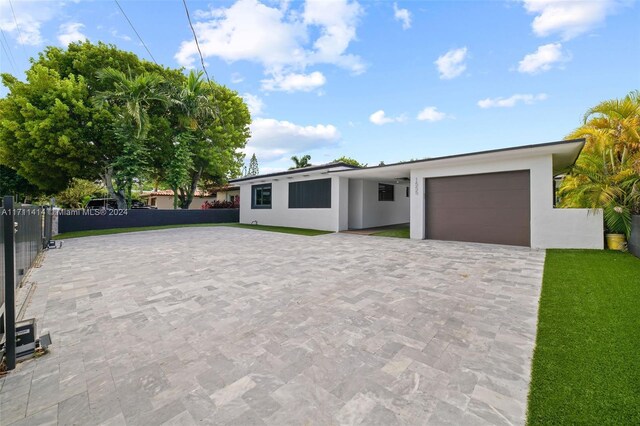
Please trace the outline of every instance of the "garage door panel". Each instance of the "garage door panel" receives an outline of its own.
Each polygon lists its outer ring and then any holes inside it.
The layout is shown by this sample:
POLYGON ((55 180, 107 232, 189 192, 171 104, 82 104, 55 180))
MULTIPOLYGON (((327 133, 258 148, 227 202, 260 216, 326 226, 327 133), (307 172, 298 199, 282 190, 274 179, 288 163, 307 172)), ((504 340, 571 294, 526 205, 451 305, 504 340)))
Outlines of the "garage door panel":
POLYGON ((433 239, 530 246, 530 177, 529 170, 486 174, 435 178, 426 179, 426 222, 427 238, 433 239))
POLYGON ((455 198, 448 193, 431 194, 430 198, 431 202, 437 204, 439 208, 446 209, 455 209, 466 208, 470 205, 477 209, 496 209, 496 199, 500 200, 499 202, 502 209, 529 209, 524 205, 528 203, 529 196, 528 193, 515 193, 507 191, 492 191, 491 195, 486 192, 476 191, 474 192, 456 192, 455 198))

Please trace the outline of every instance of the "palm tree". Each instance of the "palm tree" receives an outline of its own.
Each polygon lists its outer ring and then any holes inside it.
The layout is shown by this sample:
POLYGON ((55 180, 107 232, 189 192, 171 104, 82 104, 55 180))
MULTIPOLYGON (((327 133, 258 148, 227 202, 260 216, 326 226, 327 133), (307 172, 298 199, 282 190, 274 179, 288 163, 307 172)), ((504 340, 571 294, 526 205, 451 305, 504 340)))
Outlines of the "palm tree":
POLYGON ((624 149, 619 160, 611 147, 604 150, 597 150, 582 152, 571 172, 564 180, 559 192, 561 198, 560 207, 585 207, 593 209, 602 208, 606 226, 608 232, 629 235, 631 230, 631 215, 640 208, 640 177, 631 167, 629 157, 624 149))
POLYGON ((174 208, 179 204, 181 208, 188 209, 203 173, 206 164, 209 159, 201 159, 194 155, 193 144, 211 144, 215 143, 205 133, 207 124, 211 124, 212 120, 219 116, 215 103, 212 99, 213 94, 211 86, 204 80, 202 71, 197 72, 192 70, 187 77, 182 87, 175 97, 175 101, 179 107, 180 114, 179 121, 181 129, 174 142, 175 154, 169 165, 169 176, 173 178, 168 182, 174 191, 174 208))
POLYGON ((636 172, 640 174, 640 91, 636 90, 631 92, 621 99, 613 99, 605 101, 588 110, 583 119, 583 125, 569 135, 570 139, 583 137, 587 139, 586 151, 602 151, 610 148, 620 161, 624 152, 631 161, 630 166, 634 168, 636 172))
POLYGON ((291 159, 294 163, 295 165, 288 170, 292 170, 312 166, 309 162, 311 158, 311 156, 309 155, 305 155, 299 158, 296 156, 292 156, 291 159))
POLYGON ((584 117, 583 125, 570 134, 568 138, 586 138, 585 148, 569 174, 564 180, 559 191, 561 198, 560 205, 564 207, 602 208, 606 225, 609 232, 630 234, 631 214, 640 214, 640 91, 635 90, 621 99, 614 99, 605 101, 588 110, 584 117))
POLYGON ((143 73, 135 76, 129 75, 112 68, 107 68, 97 72, 97 78, 109 86, 110 90, 96 93, 94 100, 97 106, 103 106, 108 104, 120 107, 122 112, 121 119, 114 130, 116 137, 122 143, 122 152, 103 172, 102 177, 111 197, 115 198, 118 204, 118 208, 124 209, 131 204, 131 193, 134 179, 140 177, 146 166, 147 149, 144 144, 149 128, 149 118, 148 111, 154 103, 166 104, 170 101, 164 86, 164 78, 157 73, 143 73), (113 182, 114 178, 116 184, 114 188, 113 182))

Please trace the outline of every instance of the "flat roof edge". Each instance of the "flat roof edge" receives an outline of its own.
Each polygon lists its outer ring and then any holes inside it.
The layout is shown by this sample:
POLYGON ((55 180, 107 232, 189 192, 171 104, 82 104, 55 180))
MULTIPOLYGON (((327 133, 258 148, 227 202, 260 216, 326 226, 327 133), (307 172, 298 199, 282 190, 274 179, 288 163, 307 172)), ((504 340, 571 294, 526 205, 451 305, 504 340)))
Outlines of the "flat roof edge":
MULTIPOLYGON (((322 165, 305 167, 296 169, 254 176, 250 176, 234 179, 229 180, 229 183, 237 183, 249 181, 251 180, 266 179, 279 176, 302 173, 307 171, 307 173, 331 168, 342 167, 347 167, 347 168, 360 170, 364 168, 344 163, 339 162, 337 163, 331 163, 322 165)), ((346 170, 339 170, 342 171, 348 171, 346 170)))
MULTIPOLYGON (((576 139, 572 139, 549 142, 537 144, 533 144, 511 147, 466 153, 449 155, 440 157, 436 157, 419 160, 408 161, 369 167, 355 169, 358 170, 369 170, 386 168, 403 165, 407 165, 425 163, 443 160, 461 158, 497 153, 523 150, 530 149, 542 148, 557 145, 561 145, 571 143, 582 143, 584 147, 585 138, 578 138, 576 139)), ((350 172, 354 170, 343 170, 339 171, 334 171, 330 173, 337 173, 350 172)))

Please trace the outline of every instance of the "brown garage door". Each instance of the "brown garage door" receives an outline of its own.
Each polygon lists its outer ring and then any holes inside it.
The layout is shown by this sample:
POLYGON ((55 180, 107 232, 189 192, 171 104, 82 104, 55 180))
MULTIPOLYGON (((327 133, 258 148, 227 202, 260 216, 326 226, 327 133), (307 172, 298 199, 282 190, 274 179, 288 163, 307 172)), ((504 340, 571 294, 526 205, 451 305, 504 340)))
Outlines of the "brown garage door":
POLYGON ((426 179, 426 235, 429 239, 476 242, 526 246, 530 246, 530 172, 527 170, 496 173, 433 178, 426 179))

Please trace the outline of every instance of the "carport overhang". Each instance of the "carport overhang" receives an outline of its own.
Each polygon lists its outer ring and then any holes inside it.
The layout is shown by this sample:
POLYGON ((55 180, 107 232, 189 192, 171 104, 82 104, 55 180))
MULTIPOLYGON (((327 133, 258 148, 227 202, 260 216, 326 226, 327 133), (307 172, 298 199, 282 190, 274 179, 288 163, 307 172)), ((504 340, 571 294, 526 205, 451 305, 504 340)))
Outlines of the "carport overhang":
POLYGON ((528 145, 448 156, 370 167, 357 169, 329 171, 330 174, 348 178, 374 180, 391 181, 408 180, 411 175, 411 170, 432 167, 443 167, 502 160, 514 160, 548 155, 552 155, 553 161, 553 172, 554 176, 564 173, 574 164, 585 144, 585 139, 573 139, 533 145, 528 145))

